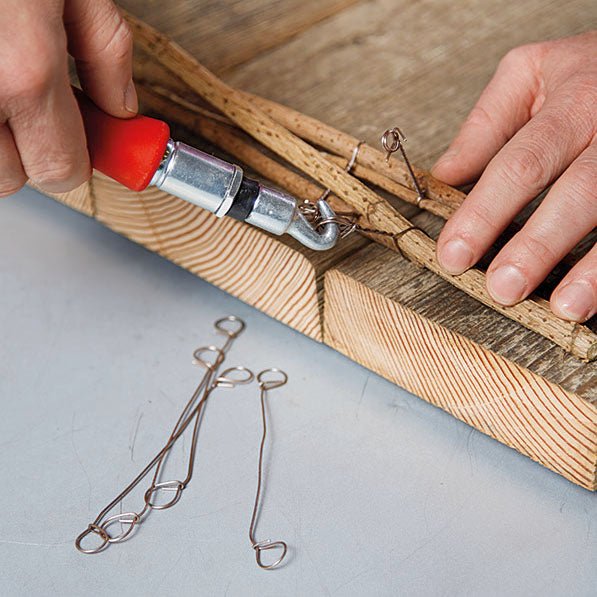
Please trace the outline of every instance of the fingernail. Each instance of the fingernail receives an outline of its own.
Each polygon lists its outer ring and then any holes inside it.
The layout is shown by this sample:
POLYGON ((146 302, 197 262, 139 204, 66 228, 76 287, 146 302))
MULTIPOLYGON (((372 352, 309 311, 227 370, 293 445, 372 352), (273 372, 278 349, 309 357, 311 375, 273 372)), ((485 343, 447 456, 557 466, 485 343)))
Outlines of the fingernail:
POLYGON ((138 111, 138 99, 135 87, 132 79, 127 86, 124 96, 124 101, 126 110, 132 113, 136 114, 138 111))
POLYGON ((498 268, 487 276, 487 284, 488 290, 495 301, 503 305, 510 306, 515 304, 521 300, 525 294, 527 286, 527 280, 518 267, 511 265, 505 265, 498 268))
POLYGON ((441 267, 450 274, 457 275, 462 273, 472 266, 474 261, 473 251, 467 243, 461 239, 453 239, 442 246, 439 252, 438 257, 441 267))
POLYGON ((557 293, 555 298, 556 308, 562 316, 569 320, 581 322, 586 320, 593 315, 594 308, 594 298, 592 286, 587 280, 577 280, 568 284, 557 293))

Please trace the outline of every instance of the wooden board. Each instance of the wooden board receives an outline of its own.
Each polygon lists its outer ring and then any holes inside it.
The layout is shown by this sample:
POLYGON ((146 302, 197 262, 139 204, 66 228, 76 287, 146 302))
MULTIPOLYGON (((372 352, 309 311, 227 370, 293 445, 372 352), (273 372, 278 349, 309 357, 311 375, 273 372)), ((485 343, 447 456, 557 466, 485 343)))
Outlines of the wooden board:
POLYGON ((96 219, 111 229, 159 254, 258 309, 318 341, 322 341, 323 276, 326 271, 365 245, 368 241, 356 236, 331 251, 320 253, 302 248, 293 238, 285 237, 281 240, 230 218, 219 219, 204 210, 154 188, 138 193, 129 190, 97 172, 90 182, 70 193, 53 196, 60 201, 96 219))
POLYGON ((597 394, 595 387, 597 367, 567 356, 550 342, 485 307, 430 273, 419 269, 382 247, 371 246, 326 274, 325 285, 324 341, 350 358, 439 407, 468 424, 514 448, 583 487, 595 490, 597 455, 597 394))
POLYGON ((387 128, 399 124, 408 138, 407 148, 413 163, 428 168, 447 146, 492 75, 500 59, 508 50, 519 45, 578 33, 595 28, 595 6, 593 0, 524 0, 505 0, 493 3, 482 0, 455 2, 451 0, 426 0, 419 2, 404 0, 374 0, 360 3, 311 28, 274 51, 254 59, 223 78, 232 85, 293 107, 378 146, 381 132, 387 128))
POLYGON ((161 0, 119 0, 120 5, 168 35, 200 59, 202 63, 218 74, 244 63, 293 37, 317 23, 337 13, 358 0, 278 0, 274 1, 254 0, 182 0, 170 2, 166 6, 161 0))
MULTIPOLYGON (((98 175, 87 186, 60 199, 139 242, 313 338, 327 343, 427 400, 584 487, 595 489, 597 450, 597 366, 581 364, 544 339, 480 305, 427 272, 423 272, 389 252, 354 236, 324 256, 304 249, 288 238, 277 239, 233 221, 219 220, 160 192, 131 193, 98 175)), ((591 1, 549 2, 509 0, 494 6, 480 0, 459 4, 444 0, 414 3, 390 0, 344 3, 241 2, 218 2, 218 16, 208 25, 202 10, 211 3, 174 2, 157 12, 154 3, 124 2, 125 6, 175 37, 211 67, 227 71, 224 79, 236 86, 278 100, 377 145, 380 131, 397 123, 407 131, 410 156, 422 166, 429 166, 449 141, 491 75, 499 58, 510 48, 531 41, 575 33, 590 27, 591 1), (255 21, 252 29, 240 26, 235 10, 275 16, 281 5, 302 7, 303 23, 298 29, 290 19, 280 24, 266 53, 253 36, 265 30, 255 21), (229 34, 246 49, 226 65, 225 46, 215 46, 229 34), (336 14, 324 20, 314 6, 332 7, 336 14)), ((143 62, 152 58, 139 56, 138 73, 143 74, 143 62)), ((422 214, 422 225, 436 226, 422 214)))

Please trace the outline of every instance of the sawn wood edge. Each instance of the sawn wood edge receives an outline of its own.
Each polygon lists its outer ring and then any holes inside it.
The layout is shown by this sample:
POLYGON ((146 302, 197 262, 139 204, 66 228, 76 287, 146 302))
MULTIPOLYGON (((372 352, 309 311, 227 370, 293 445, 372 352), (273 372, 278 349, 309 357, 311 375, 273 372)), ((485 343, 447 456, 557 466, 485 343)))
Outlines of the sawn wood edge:
MULTIPOLYGON (((355 361, 449 413, 462 421, 527 456, 582 487, 593 491, 597 490, 597 405, 590 400, 551 381, 439 323, 417 311, 416 300, 397 301, 387 292, 388 278, 381 284, 376 283, 375 268, 364 268, 365 254, 380 253, 379 248, 371 247, 325 274, 324 342, 355 361)), ((431 299, 442 299, 442 284, 434 288, 420 279, 422 272, 408 278, 402 270, 394 285, 410 284, 414 293, 422 288, 431 299)), ((580 365, 595 370, 594 364, 580 365)), ((451 309, 448 300, 442 308, 451 309)), ((376 260, 372 256, 369 265, 376 260)))

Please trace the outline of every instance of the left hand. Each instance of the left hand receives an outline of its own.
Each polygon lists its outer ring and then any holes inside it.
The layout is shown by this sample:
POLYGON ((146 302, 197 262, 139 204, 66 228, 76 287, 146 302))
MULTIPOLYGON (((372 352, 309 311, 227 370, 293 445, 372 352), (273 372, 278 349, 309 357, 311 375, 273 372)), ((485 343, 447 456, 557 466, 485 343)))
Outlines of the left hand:
MULTIPOLYGON (((456 276, 473 266, 526 205, 553 182, 550 192, 524 226, 496 256, 487 270, 487 288, 494 300, 502 305, 513 305, 527 297, 567 253, 597 226, 597 30, 579 36, 515 48, 506 55, 453 143, 432 169, 434 176, 452 185, 459 185, 480 178, 462 205, 444 227, 438 241, 438 260, 445 270, 456 276)), ((597 245, 571 269, 551 295, 551 309, 562 319, 584 322, 597 312, 597 245)))

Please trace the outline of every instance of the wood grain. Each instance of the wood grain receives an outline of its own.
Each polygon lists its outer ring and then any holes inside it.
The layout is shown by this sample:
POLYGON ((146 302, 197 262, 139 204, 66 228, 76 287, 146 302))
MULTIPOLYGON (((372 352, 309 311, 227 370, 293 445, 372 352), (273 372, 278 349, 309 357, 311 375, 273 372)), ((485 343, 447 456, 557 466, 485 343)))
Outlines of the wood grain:
POLYGON ((398 124, 408 137, 407 147, 412 161, 428 169, 447 146, 494 72, 501 57, 509 50, 518 45, 575 34, 595 28, 593 0, 504 0, 498 3, 476 0, 456 3, 451 0, 372 0, 350 7, 332 19, 318 24, 266 55, 260 56, 227 74, 226 81, 233 86, 291 107, 379 148, 380 132, 398 124))
POLYGON ((111 229, 159 254, 249 304, 318 341, 322 340, 322 298, 323 272, 363 246, 364 241, 356 237, 340 249, 322 254, 307 250, 298 250, 298 244, 292 239, 281 240, 229 218, 221 219, 197 207, 154 188, 138 193, 127 190, 117 183, 96 172, 91 184, 87 183, 70 193, 53 195, 57 200, 95 218, 111 229))
MULTIPOLYGON (((230 30, 240 32, 233 13, 256 3, 222 0, 215 9, 224 16, 210 32, 212 22, 169 17, 169 13, 194 14, 191 7, 208 3, 175 1, 166 7, 156 2, 124 2, 141 17, 146 9, 154 24, 166 30, 213 69, 225 71, 228 84, 288 105, 376 146, 382 130, 398 123, 410 138, 407 147, 412 160, 427 168, 446 146, 494 70, 500 57, 511 47, 532 41, 576 33, 590 28, 591 0, 504 2, 494 5, 478 0, 458 4, 445 0, 410 2, 406 0, 374 0, 359 3, 308 28, 265 53, 245 52, 242 67, 230 70, 225 63, 225 49, 209 50, 230 30)), ((304 255, 313 266, 318 304, 322 298, 322 275, 327 271, 326 289, 339 289, 328 296, 325 312, 330 315, 326 340, 371 367, 499 440, 511 445, 580 485, 594 489, 595 451, 595 369, 566 355, 557 346, 467 297, 432 274, 422 271, 381 247, 371 246, 359 253, 357 243, 346 254, 304 255), (361 318, 349 320, 334 301, 363 309, 361 318), (421 350, 415 351, 400 347, 403 337, 421 350), (381 330, 386 336, 381 341, 374 335, 381 330), (354 285, 355 295, 343 296, 354 285)), ((120 206, 103 209, 100 194, 92 192, 95 180, 62 200, 86 213, 92 214, 98 198, 105 223, 114 211, 120 218, 137 199, 111 198, 120 206)), ((136 72, 141 77, 157 69, 154 58, 137 51, 136 72)), ((309 330, 313 309, 286 319, 289 325, 309 330)), ((146 225, 134 230, 136 240, 156 244, 146 225)), ((176 77, 169 76, 168 86, 183 93, 185 88, 176 77)), ((433 236, 435 224, 426 219, 415 220, 433 236)), ((276 3, 264 1, 257 10, 264 14, 276 3)), ((178 209, 175 201, 163 204, 164 213, 178 209)), ((145 210, 138 210, 135 221, 146 222, 145 210)), ((247 237, 241 237, 238 251, 246 248, 247 237)), ((285 240, 285 246, 293 251, 298 248, 285 240)), ((206 235, 216 233, 208 226, 206 235)))
POLYGON ((531 346, 519 343, 521 332, 516 323, 503 319, 498 323, 490 310, 469 300, 461 301, 449 285, 405 262, 398 262, 391 253, 377 246, 371 246, 327 273, 325 279, 324 341, 357 362, 405 388, 463 421, 537 461, 587 489, 596 490, 597 442, 597 365, 582 363, 558 353, 550 342, 536 338, 531 346), (485 330, 470 340, 470 329, 485 330), (535 361, 529 362, 530 353, 535 361))
POLYGON ((358 0, 278 0, 274 1, 254 0, 208 0, 174 1, 165 6, 164 2, 156 0, 119 0, 118 4, 169 35, 199 58, 211 69, 219 73, 241 64, 285 42, 316 23, 336 14, 358 0))

